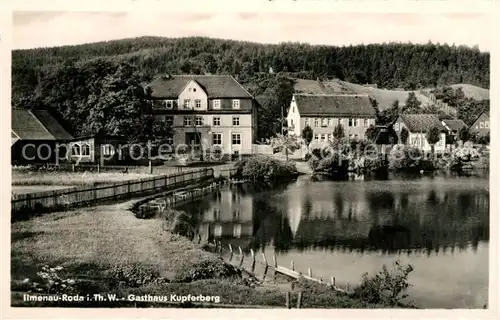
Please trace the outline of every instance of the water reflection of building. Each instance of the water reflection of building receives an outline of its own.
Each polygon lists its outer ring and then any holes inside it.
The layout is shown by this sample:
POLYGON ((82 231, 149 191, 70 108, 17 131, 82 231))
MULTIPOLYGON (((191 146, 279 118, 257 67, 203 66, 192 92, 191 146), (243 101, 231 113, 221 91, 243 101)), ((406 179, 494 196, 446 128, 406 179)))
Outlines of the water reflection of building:
POLYGON ((253 232, 253 225, 252 221, 253 209, 253 201, 251 197, 247 197, 243 195, 235 189, 224 189, 214 195, 212 205, 208 208, 203 210, 199 225, 199 233, 204 241, 211 239, 246 238, 251 237, 253 232))
MULTIPOLYGON (((285 222, 291 231, 290 246, 299 248, 314 247, 344 247, 364 250, 379 249, 388 251, 425 249, 429 252, 441 248, 465 247, 468 243, 477 248, 478 241, 488 240, 488 193, 468 187, 451 186, 442 182, 429 180, 416 185, 408 181, 393 181, 390 186, 376 181, 360 184, 317 184, 302 188, 289 189, 286 194, 286 205, 280 205, 280 210, 286 217, 285 222)), ((276 230, 284 226, 275 226, 276 230)))

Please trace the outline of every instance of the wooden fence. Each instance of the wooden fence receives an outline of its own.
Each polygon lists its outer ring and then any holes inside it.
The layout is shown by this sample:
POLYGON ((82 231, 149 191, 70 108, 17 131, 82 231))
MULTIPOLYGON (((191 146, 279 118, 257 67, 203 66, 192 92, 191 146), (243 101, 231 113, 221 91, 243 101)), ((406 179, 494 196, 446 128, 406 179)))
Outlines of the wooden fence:
MULTIPOLYGON (((262 251, 262 261, 258 261, 256 258, 256 254, 253 249, 250 249, 250 255, 251 263, 250 272, 254 273, 256 264, 257 263, 263 264, 264 268, 263 280, 265 280, 269 270, 273 271, 275 278, 278 273, 284 275, 292 279, 297 280, 301 278, 328 286, 338 293, 348 294, 352 292, 352 288, 347 281, 343 287, 337 286, 336 279, 333 275, 330 278, 328 282, 320 278, 313 277, 313 273, 311 268, 308 268, 307 275, 295 270, 295 266, 292 260, 290 268, 278 265, 278 261, 275 254, 272 258, 273 260, 271 265, 266 256, 262 251)), ((226 256, 229 262, 233 262, 233 256, 236 256, 237 264, 241 269, 243 267, 245 256, 241 247, 239 246, 236 254, 230 244, 228 246, 229 251, 226 256)), ((214 247, 214 251, 222 257, 224 250, 220 241, 215 240, 213 241, 214 247)), ((297 306, 300 308, 300 301, 297 306)))
POLYGON ((205 168, 197 171, 186 172, 170 175, 163 175, 150 178, 139 179, 93 187, 86 186, 78 188, 72 188, 41 192, 24 194, 13 194, 11 201, 11 211, 16 212, 25 210, 54 209, 96 203, 105 200, 124 198, 128 198, 132 196, 150 192, 162 191, 166 189, 178 187, 190 183, 203 181, 213 177, 213 168, 205 168))

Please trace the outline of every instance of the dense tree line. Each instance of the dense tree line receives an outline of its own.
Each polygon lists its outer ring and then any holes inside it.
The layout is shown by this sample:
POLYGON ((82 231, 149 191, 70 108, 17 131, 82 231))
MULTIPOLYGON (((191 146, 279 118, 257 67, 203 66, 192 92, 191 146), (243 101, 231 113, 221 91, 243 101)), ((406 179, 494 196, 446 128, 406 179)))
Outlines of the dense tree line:
POLYGON ((229 74, 246 76, 261 72, 268 72, 270 67, 275 72, 294 72, 305 78, 336 78, 355 83, 376 83, 379 87, 412 89, 458 83, 467 83, 489 88, 489 77, 490 55, 477 49, 464 46, 402 44, 398 43, 361 45, 340 47, 302 44, 298 43, 267 44, 196 37, 173 39, 157 37, 138 38, 80 45, 26 50, 14 50, 12 56, 12 82, 14 94, 19 95, 34 88, 42 71, 54 68, 69 61, 78 62, 104 57, 117 62, 126 62, 136 66, 143 77, 150 79, 161 73, 220 74, 229 74))
MULTIPOLYGON (((27 108, 46 108, 53 111, 77 135, 104 131, 111 134, 123 134, 135 137, 158 134, 166 125, 155 123, 146 114, 151 105, 147 101, 147 93, 140 89, 159 74, 232 74, 254 95, 262 106, 259 111, 258 124, 259 139, 268 138, 279 132, 294 89, 294 82, 290 77, 309 79, 334 78, 356 83, 374 83, 387 88, 401 87, 411 89, 463 82, 489 88, 489 53, 482 53, 476 48, 450 46, 446 45, 382 44, 341 47, 288 43, 275 45, 194 37, 190 38, 172 39, 156 37, 139 38, 81 45, 27 50, 14 50, 12 54, 12 106, 27 108), (135 129, 133 123, 144 125, 135 129)), ((410 95, 401 111, 397 100, 392 108, 379 115, 379 123, 386 123, 400 111, 411 113, 419 111, 418 100, 410 95)), ((460 116, 468 123, 476 114, 477 105, 487 103, 460 98, 458 103, 460 116)), ((455 106, 448 96, 443 96, 443 101, 455 106)), ((377 108, 377 101, 372 100, 372 104, 377 108)))
POLYGON ((46 109, 50 111, 73 135, 78 136, 102 133, 106 134, 127 136, 131 142, 147 139, 152 140, 161 139, 169 133, 169 128, 156 121, 151 115, 152 103, 148 98, 148 93, 143 87, 135 68, 129 64, 98 60, 76 65, 68 61, 58 68, 48 69, 39 75, 40 80, 32 92, 22 97, 19 102, 19 107, 46 109))

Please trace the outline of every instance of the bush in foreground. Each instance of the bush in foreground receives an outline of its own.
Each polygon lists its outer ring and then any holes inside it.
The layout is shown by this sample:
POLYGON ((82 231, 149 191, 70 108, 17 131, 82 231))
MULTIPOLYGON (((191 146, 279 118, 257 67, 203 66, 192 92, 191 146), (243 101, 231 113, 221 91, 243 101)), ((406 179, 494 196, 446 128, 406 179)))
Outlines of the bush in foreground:
POLYGON ((408 279, 409 274, 413 271, 413 267, 410 265, 403 266, 399 261, 396 261, 391 272, 385 264, 381 271, 370 278, 367 273, 363 274, 361 285, 355 288, 354 298, 355 297, 368 303, 372 303, 396 306, 400 305, 402 300, 408 297, 407 291, 411 285, 409 284, 408 279))

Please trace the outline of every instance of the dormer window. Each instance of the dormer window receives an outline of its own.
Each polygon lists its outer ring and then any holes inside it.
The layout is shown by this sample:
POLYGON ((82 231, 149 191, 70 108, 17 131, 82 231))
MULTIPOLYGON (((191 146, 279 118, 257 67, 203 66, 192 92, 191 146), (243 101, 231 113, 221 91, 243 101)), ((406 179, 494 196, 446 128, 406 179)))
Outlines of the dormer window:
POLYGON ((213 100, 213 109, 220 109, 220 100, 213 100))
POLYGON ((239 109, 240 107, 240 100, 233 100, 232 103, 232 108, 235 109, 239 109))

